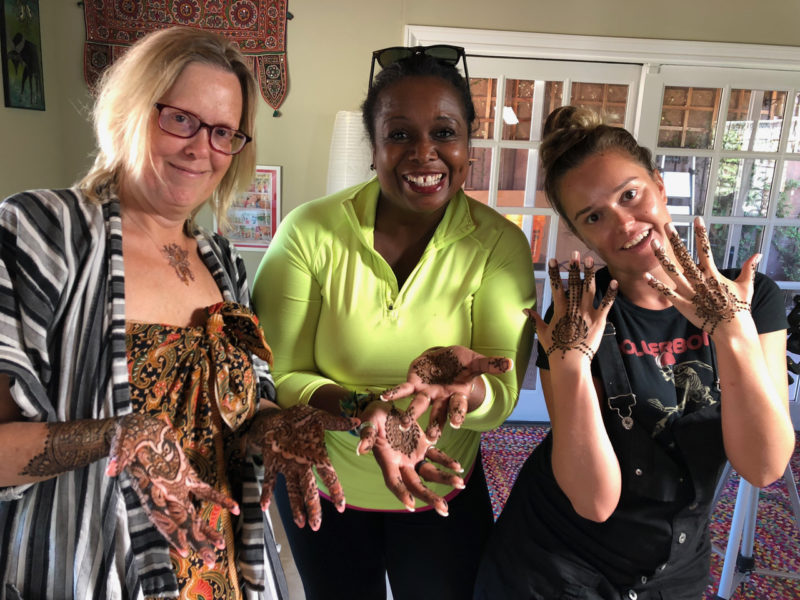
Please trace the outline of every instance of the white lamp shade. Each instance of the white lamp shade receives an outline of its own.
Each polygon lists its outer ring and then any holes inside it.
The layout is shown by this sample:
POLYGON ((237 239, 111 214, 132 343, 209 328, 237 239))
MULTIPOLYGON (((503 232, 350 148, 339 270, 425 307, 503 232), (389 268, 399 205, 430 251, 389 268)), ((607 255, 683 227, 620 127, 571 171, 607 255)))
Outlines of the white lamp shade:
POLYGON ((330 148, 326 193, 330 194, 369 179, 372 175, 369 167, 371 162, 371 149, 363 125, 361 111, 339 111, 336 115, 330 148))

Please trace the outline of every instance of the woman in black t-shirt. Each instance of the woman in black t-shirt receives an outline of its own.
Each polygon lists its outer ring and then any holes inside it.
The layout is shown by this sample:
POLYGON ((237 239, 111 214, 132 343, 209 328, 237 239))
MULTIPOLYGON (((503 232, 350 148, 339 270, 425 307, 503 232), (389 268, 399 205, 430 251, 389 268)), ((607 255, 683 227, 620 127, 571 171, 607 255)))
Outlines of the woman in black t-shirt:
POLYGON ((569 265, 568 291, 564 289, 555 259, 549 263, 554 302, 545 321, 533 311, 540 346, 538 363, 552 430, 525 464, 496 526, 479 571, 475 599, 557 598, 698 600, 708 583, 710 546, 707 526, 715 487, 726 458, 751 484, 762 487, 781 477, 793 450, 794 434, 788 410, 785 315, 780 291, 772 281, 756 272, 761 255, 754 255, 738 270, 717 271, 702 218, 693 223, 699 260, 694 262, 670 221, 664 184, 648 152, 626 130, 600 124, 594 112, 565 106, 548 116, 541 152, 547 197, 574 233, 608 265, 595 273, 592 259, 586 258, 581 279, 579 254, 574 252, 569 265))

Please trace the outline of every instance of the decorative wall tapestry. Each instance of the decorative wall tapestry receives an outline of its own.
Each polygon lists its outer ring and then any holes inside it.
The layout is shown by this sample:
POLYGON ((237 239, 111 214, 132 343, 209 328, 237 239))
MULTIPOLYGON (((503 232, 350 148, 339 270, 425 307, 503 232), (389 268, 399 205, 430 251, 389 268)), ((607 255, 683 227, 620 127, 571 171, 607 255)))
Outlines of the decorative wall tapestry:
POLYGON ((276 111, 285 98, 288 84, 286 57, 286 25, 288 0, 86 0, 84 4, 87 36, 84 55, 84 76, 91 89, 101 73, 133 43, 150 31, 176 25, 213 30, 236 41, 245 55, 251 60, 263 97, 276 111))

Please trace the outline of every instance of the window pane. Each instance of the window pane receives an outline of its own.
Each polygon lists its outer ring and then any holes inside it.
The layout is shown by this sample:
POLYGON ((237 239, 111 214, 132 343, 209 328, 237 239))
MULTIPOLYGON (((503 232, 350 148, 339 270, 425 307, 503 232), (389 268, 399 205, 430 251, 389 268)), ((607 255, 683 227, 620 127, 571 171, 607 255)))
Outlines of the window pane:
POLYGON ((741 267, 742 263, 762 249, 764 226, 742 225, 734 225, 712 224, 709 228, 709 238, 715 263, 718 268, 736 268, 741 267))
POLYGON ((718 119, 720 99, 720 89, 666 86, 664 90, 658 142, 659 147, 686 148, 711 148, 718 119))
POLYGON ((486 204, 489 204, 489 186, 491 163, 491 149, 471 147, 470 152, 470 169, 464 185, 464 190, 470 196, 486 204))
POLYGON ((787 92, 773 91, 733 89, 730 96, 728 113, 722 147, 726 150, 737 150, 774 152, 778 150, 782 124, 786 106, 787 92))
POLYGON ((784 169, 776 211, 776 216, 780 218, 800 218, 800 161, 786 161, 784 164, 784 169))
POLYGON ((716 192, 713 207, 713 216, 724 216, 766 217, 770 191, 774 175, 775 161, 771 160, 722 158, 720 162, 716 192))
POLYGON ((770 244, 770 252, 766 272, 773 279, 783 281, 800 282, 800 227, 774 227, 770 244))
POLYGON ((500 149, 500 167, 498 185, 498 193, 497 206, 532 206, 532 202, 525 203, 525 186, 527 173, 529 150, 525 149, 500 149))
POLYGON ((495 114, 497 82, 497 79, 477 78, 470 78, 470 86, 476 113, 476 118, 472 135, 472 139, 491 139, 493 135, 495 114))
POLYGON ((506 79, 505 99, 502 116, 503 122, 502 140, 530 140, 531 130, 531 119, 534 89, 534 81, 528 80, 506 79))
MULTIPOLYGON (((545 269, 548 258, 545 254, 551 231, 552 217, 544 215, 529 215, 509 214, 505 217, 522 229, 529 241, 531 249, 532 261, 535 269, 540 270, 545 269)), ((539 295, 536 297, 540 298, 543 296, 539 295)))
POLYGON ((593 83, 586 83, 574 82, 572 86, 570 103, 573 105, 592 109, 601 116, 605 124, 620 126, 624 126, 628 93, 628 86, 624 85, 593 83))
POLYGON ((545 84, 545 89, 544 108, 542 118, 542 126, 541 130, 543 131, 545 122, 549 114, 557 108, 563 105, 563 82, 559 81, 547 81, 545 84))
POLYGON ((672 156, 658 155, 655 161, 663 177, 668 197, 668 209, 671 214, 692 215, 703 215, 710 171, 711 159, 707 157, 683 156, 672 156))
POLYGON ((789 138, 787 148, 787 152, 800 153, 800 93, 798 93, 795 99, 793 114, 791 120, 789 138))

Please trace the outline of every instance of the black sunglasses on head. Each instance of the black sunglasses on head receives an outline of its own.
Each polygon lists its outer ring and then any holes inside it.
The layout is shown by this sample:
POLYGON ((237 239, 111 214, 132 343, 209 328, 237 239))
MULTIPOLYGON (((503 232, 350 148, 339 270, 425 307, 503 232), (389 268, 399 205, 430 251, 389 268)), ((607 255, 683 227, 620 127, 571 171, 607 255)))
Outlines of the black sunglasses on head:
POLYGON ((397 46, 374 51, 372 57, 369 81, 369 87, 372 87, 375 63, 377 62, 383 69, 392 64, 412 56, 424 54, 432 57, 443 64, 454 66, 461 60, 463 61, 464 77, 469 83, 465 51, 463 47, 441 44, 437 45, 409 47, 397 46))

